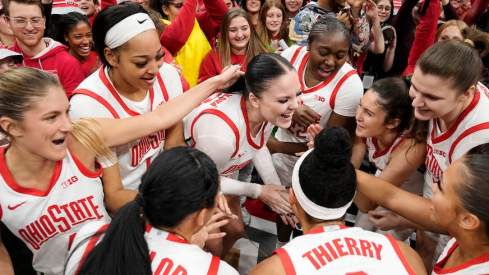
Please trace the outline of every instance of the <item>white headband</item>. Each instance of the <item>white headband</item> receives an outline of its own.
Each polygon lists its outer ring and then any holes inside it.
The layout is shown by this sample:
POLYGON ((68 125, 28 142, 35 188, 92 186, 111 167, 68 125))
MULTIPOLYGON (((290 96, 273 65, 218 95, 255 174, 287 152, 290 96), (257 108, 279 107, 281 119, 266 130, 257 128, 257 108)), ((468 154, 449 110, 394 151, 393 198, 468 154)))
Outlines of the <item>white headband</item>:
POLYGON ((147 30, 156 29, 153 22, 147 14, 143 13, 138 13, 130 16, 121 21, 112 27, 107 33, 105 39, 105 44, 109 49, 113 49, 118 47, 122 45, 132 38, 141 33, 147 30))
POLYGON ((347 210, 353 202, 353 199, 348 203, 344 206, 339 208, 328 208, 320 206, 309 200, 302 190, 299 179, 299 173, 300 167, 305 158, 314 150, 314 147, 303 154, 296 163, 293 170, 292 179, 292 185, 295 196, 303 209, 310 215, 315 218, 323 220, 332 220, 340 218, 344 216, 347 210))

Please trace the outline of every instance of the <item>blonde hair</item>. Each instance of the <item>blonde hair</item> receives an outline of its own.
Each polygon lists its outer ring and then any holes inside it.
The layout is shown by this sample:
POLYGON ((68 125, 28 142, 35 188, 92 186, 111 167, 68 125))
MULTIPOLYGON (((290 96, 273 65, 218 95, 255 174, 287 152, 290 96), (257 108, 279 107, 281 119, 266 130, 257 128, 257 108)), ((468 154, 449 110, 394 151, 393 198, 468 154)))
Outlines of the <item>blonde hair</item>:
POLYGON ((73 122, 73 130, 71 133, 72 136, 93 154, 98 158, 100 162, 107 162, 113 164, 117 163, 117 158, 112 152, 105 142, 102 136, 102 130, 101 126, 95 119, 91 118, 84 118, 73 122))
POLYGON ((464 22, 460 20, 450 20, 446 22, 439 27, 435 35, 435 37, 434 41, 437 42, 438 42, 439 37, 440 37, 442 32, 447 28, 453 26, 457 26, 461 33, 461 31, 469 26, 464 22))
POLYGON ((262 6, 260 13, 258 25, 257 30, 259 36, 262 42, 270 44, 272 35, 266 27, 266 23, 267 15, 268 11, 273 7, 278 8, 282 13, 282 21, 279 32, 279 40, 282 39, 288 42, 288 29, 286 25, 286 14, 285 9, 281 2, 277 0, 267 0, 262 6))
MULTIPOLYGON (((16 121, 21 122, 23 121, 23 114, 32 108, 38 100, 46 96, 50 88, 56 87, 57 88, 63 89, 58 79, 54 76, 41 70, 25 67, 17 67, 0 73, 0 117, 8 117, 16 121)), ((7 129, 0 128, 0 132, 8 136, 10 136, 7 129)))
POLYGON ((252 58, 261 53, 267 52, 266 48, 261 41, 256 31, 253 26, 250 15, 247 12, 240 8, 231 8, 226 14, 223 19, 221 26, 220 32, 220 36, 217 47, 219 55, 221 62, 222 68, 231 65, 231 47, 229 37, 229 26, 231 22, 234 18, 240 17, 244 17, 247 21, 249 25, 250 31, 250 36, 247 47, 246 51, 245 62, 246 65, 252 58))

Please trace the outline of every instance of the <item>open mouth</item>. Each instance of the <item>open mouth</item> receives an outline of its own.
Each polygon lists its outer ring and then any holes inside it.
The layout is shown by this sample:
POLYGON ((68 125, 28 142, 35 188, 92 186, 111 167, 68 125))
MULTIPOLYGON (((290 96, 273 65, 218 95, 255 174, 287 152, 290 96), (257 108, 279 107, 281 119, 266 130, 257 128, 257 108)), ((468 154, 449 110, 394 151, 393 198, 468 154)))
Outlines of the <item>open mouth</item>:
POLYGON ((292 117, 294 113, 294 111, 290 113, 283 114, 280 116, 286 119, 288 119, 292 117))
POLYGON ((153 77, 143 78, 142 78, 143 80, 150 84, 153 84, 155 82, 156 78, 156 76, 151 76, 153 77))
POLYGON ((53 140, 52 142, 56 145, 61 145, 65 142, 65 138, 61 139, 53 140))

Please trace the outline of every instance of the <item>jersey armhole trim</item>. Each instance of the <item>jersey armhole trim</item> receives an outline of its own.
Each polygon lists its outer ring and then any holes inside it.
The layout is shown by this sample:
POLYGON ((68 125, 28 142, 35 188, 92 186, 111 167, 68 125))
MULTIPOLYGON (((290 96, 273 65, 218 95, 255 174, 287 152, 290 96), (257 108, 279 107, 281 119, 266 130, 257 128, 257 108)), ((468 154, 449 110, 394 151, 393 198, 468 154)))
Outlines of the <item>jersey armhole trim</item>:
POLYGON ((384 235, 389 241, 391 244, 397 255, 399 259, 402 263, 408 273, 408 274, 412 275, 416 275, 416 274, 409 264, 407 260, 403 254, 402 253, 398 244, 394 238, 392 236, 388 235, 384 235))
POLYGON ((120 118, 116 111, 115 110, 104 98, 97 94, 89 90, 83 89, 77 89, 72 93, 72 97, 77 94, 80 94, 88 96, 94 99, 100 103, 101 104, 105 106, 107 110, 111 113, 114 118, 118 119, 120 118))
MULTIPOLYGON (((160 86, 163 97, 166 103, 169 99, 169 96, 165 85, 160 73, 157 74, 157 79, 160 86)), ((151 102, 151 106, 153 106, 153 102, 151 102)))
POLYGON ((448 155, 449 161, 449 163, 452 163, 452 156, 455 149, 458 144, 463 139, 469 135, 482 130, 489 129, 489 122, 485 122, 474 126, 466 130, 459 136, 457 138, 453 143, 451 147, 448 155))
POLYGON ((274 251, 274 254, 277 254, 279 257, 282 263, 284 269, 286 273, 286 275, 295 275, 297 274, 289 254, 282 248, 279 249, 274 251))
POLYGON ((79 171, 85 176, 91 178, 97 178, 101 176, 103 171, 101 166, 100 163, 96 162, 95 163, 95 167, 96 171, 92 171, 85 166, 69 149, 68 152, 70 155, 79 171))
POLYGON ((306 46, 301 46, 297 48, 292 57, 290 61, 291 64, 293 65, 302 49, 306 46))
POLYGON ((191 147, 195 147, 196 143, 195 138, 194 140, 193 129, 195 124, 200 116, 204 114, 211 114, 215 115, 220 118, 225 122, 227 123, 234 133, 235 134, 236 142, 236 148, 231 157, 229 158, 233 158, 237 153, 239 149, 239 131, 235 124, 234 123, 227 115, 222 112, 218 110, 212 109, 206 109, 197 115, 193 120, 191 126, 190 133, 193 144, 191 147))
POLYGON ((220 258, 216 257, 217 256, 212 256, 211 262, 208 271, 207 275, 217 275, 218 273, 219 268, 220 264, 220 258))
POLYGON ((342 77, 336 85, 334 89, 330 98, 330 108, 334 111, 335 102, 336 96, 344 82, 351 76, 357 74, 357 71, 355 70, 351 70, 342 77))
POLYGON ((102 232, 106 231, 109 225, 110 224, 105 224, 96 231, 89 241, 81 259, 77 269, 75 273, 75 275, 77 275, 86 258, 93 248, 95 247, 99 240, 102 235, 102 232))

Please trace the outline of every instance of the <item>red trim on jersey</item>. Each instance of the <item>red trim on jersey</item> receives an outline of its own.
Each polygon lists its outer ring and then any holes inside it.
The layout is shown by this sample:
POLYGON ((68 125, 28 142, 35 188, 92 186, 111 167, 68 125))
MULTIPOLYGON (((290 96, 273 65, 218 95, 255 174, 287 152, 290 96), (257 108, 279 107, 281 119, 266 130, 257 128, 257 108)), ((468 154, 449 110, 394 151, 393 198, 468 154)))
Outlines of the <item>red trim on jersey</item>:
POLYGON ((189 242, 182 238, 181 238, 178 236, 169 232, 168 231, 168 235, 166 239, 167 240, 173 242, 185 244, 189 244, 189 242))
POLYGON ((68 251, 70 250, 72 245, 77 233, 74 233, 70 235, 69 238, 68 251))
MULTIPOLYGON (((125 104, 120 95, 115 89, 110 82, 105 74, 104 70, 102 67, 99 71, 99 76, 101 80, 109 91, 119 104, 124 110, 125 112, 131 116, 135 116, 140 115, 139 113, 132 110, 125 104)), ((149 91, 150 95, 151 109, 152 111, 152 105, 154 98, 154 91, 152 87, 149 91)))
POLYGON ((260 144, 258 145, 254 142, 252 137, 251 136, 251 132, 249 126, 249 122, 246 107, 246 103, 245 98, 243 95, 241 98, 241 108, 243 116, 245 121, 246 127, 246 134, 248 143, 254 148, 258 150, 262 148, 264 144, 264 142, 265 130, 268 123, 266 120, 263 124, 262 122, 261 131, 261 135, 260 144))
MULTIPOLYGON (((157 74, 157 79, 161 89, 163 97, 166 103, 169 99, 169 96, 165 85, 161 77, 160 73, 157 74)), ((153 106, 153 102, 151 102, 151 106, 153 106)))
POLYGON ((485 122, 474 126, 466 130, 460 135, 457 138, 452 144, 448 154, 449 162, 450 164, 452 161, 452 155, 456 147, 460 141, 469 135, 481 130, 489 129, 489 122, 485 122))
POLYGON ((390 144, 381 151, 379 152, 378 144, 378 140, 374 137, 370 138, 372 139, 372 143, 374 146, 375 150, 372 156, 372 158, 376 158, 381 157, 387 154, 391 149, 391 147, 393 152, 397 146, 402 143, 405 139, 406 138, 402 138, 397 144, 395 143, 399 137, 400 135, 400 134, 396 136, 390 144))
POLYGON ((292 57, 290 61, 291 64, 293 65, 302 49, 306 46, 301 46, 297 48, 292 57))
MULTIPOLYGON (((357 71, 355 70, 351 70, 342 77, 336 85, 333 90, 332 95, 331 93, 329 104, 330 102, 330 107, 333 111, 335 104, 335 100, 336 96, 344 82, 351 76, 357 74, 357 71)), ((334 75, 330 77, 331 80, 334 76, 334 75)))
POLYGON ((0 221, 2 219, 3 215, 3 211, 0 203, 0 221))
POLYGON ((392 236, 388 235, 384 235, 389 241, 391 244, 397 255, 399 259, 402 263, 408 274, 416 275, 416 274, 409 264, 405 257, 401 251, 399 245, 395 239, 392 236))
POLYGON ((451 137, 451 136, 456 130, 465 117, 475 108, 479 101, 480 97, 480 93, 478 90, 475 94, 473 99, 470 104, 461 114, 447 132, 444 133, 437 137, 435 137, 435 129, 437 129, 438 125, 437 119, 433 119, 433 128, 431 132, 431 139, 433 144, 437 143, 442 142, 451 137))
POLYGON ((207 275, 217 275, 219 270, 220 260, 221 259, 215 256, 212 256, 212 258, 208 271, 207 275))
POLYGON ((145 228, 145 232, 148 233, 151 231, 152 227, 151 225, 147 224, 146 224, 145 228))
POLYGON ((194 125, 197 121, 200 116, 204 114, 212 114, 217 116, 226 122, 234 132, 236 139, 236 148, 231 157, 229 158, 233 158, 237 153, 239 149, 239 131, 235 124, 234 123, 227 115, 220 111, 215 109, 208 109, 204 110, 195 117, 191 125, 190 134, 191 132, 191 138, 193 142, 193 146, 190 147, 195 147, 196 142, 194 139, 193 131, 194 125))
POLYGON ((477 257, 452 268, 444 269, 442 268, 458 245, 459 244, 455 241, 451 248, 449 250, 446 256, 442 260, 435 264, 433 272, 437 274, 449 274, 457 272, 465 269, 470 267, 471 266, 484 263, 489 261, 489 253, 486 253, 477 257))
POLYGON ((146 165, 148 169, 151 163, 151 157, 150 157, 146 159, 146 165))
POLYGON ((6 147, 0 147, 0 173, 3 178, 8 186, 14 191, 19 193, 31 195, 41 197, 47 196, 55 185, 59 178, 62 168, 63 160, 57 161, 47 190, 43 191, 35 188, 29 188, 20 186, 14 179, 7 167, 5 159, 5 151, 6 147))
POLYGON ((116 111, 115 110, 104 98, 97 94, 91 91, 84 89, 76 89, 72 94, 72 96, 76 94, 80 94, 85 95, 91 97, 106 107, 108 111, 112 114, 113 117, 118 119, 120 118, 116 111))
POLYGON ((294 266, 290 257, 288 253, 282 248, 276 250, 272 253, 278 255, 281 261, 286 274, 287 275, 296 275, 296 272, 294 266))
POLYGON ((84 252, 77 269, 75 273, 75 275, 78 274, 78 273, 86 258, 93 248, 95 247, 99 240, 102 235, 102 232, 106 231, 109 225, 110 224, 105 224, 98 229, 91 238, 87 245, 84 252))
POLYGON ((327 79, 314 87, 307 89, 305 89, 305 79, 303 79, 304 73, 305 68, 308 61, 308 57, 309 53, 307 52, 303 58, 300 65, 298 72, 298 74, 301 86, 302 91, 304 94, 309 93, 311 93, 323 88, 329 84, 335 77, 337 75, 338 71, 337 71, 333 74, 327 79))
POLYGON ((85 176, 91 178, 97 178, 101 176, 102 174, 102 166, 97 162, 95 162, 95 167, 96 171, 91 171, 90 169, 86 168, 84 164, 80 161, 79 161, 77 157, 71 153, 72 152, 68 150, 68 152, 71 156, 80 172, 85 176))

